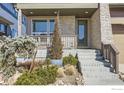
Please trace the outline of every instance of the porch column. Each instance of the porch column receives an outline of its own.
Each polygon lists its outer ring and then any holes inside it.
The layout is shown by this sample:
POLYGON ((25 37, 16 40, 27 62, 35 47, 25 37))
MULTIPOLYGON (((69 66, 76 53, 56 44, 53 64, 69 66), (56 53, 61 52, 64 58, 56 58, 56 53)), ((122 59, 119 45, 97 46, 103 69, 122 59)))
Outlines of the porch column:
POLYGON ((18 11, 18 37, 21 36, 22 30, 22 12, 20 8, 18 11))
POLYGON ((112 42, 112 33, 111 20, 109 6, 109 4, 105 3, 100 3, 100 7, 99 5, 100 11, 100 21, 101 25, 100 23, 101 31, 101 41, 107 42, 108 43, 112 42))
POLYGON ((47 45, 49 48, 50 44, 50 33, 49 28, 50 30, 50 23, 48 19, 47 22, 48 25, 47 30, 47 45))

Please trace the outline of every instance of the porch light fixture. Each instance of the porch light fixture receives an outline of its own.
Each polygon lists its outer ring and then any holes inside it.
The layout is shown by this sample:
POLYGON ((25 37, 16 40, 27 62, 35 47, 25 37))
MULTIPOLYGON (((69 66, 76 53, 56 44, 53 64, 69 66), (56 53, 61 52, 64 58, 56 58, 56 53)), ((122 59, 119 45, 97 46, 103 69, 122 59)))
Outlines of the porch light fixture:
POLYGON ((88 14, 90 12, 86 11, 85 10, 85 14, 88 14))
POLYGON ((54 14, 57 14, 57 11, 55 11, 54 14))
POLYGON ((30 14, 33 14, 33 12, 30 12, 30 14))

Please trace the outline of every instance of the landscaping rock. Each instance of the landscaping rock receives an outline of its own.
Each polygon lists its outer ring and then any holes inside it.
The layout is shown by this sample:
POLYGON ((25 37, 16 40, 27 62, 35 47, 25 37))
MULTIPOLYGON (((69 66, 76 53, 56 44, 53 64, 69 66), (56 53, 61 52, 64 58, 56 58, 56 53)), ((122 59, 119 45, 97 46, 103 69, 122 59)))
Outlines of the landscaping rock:
POLYGON ((65 77, 64 69, 62 68, 58 68, 57 75, 57 77, 65 77))
POLYGON ((3 79, 2 76, 4 75, 0 74, 0 81, 4 80, 3 79))
POLYGON ((83 80, 81 80, 82 85, 84 85, 85 81, 83 80))
POLYGON ((70 66, 72 65, 68 64, 64 66, 64 69, 66 69, 70 66))
POLYGON ((55 85, 64 85, 64 81, 62 80, 57 80, 55 83, 55 85))
POLYGON ((76 69, 73 65, 69 65, 71 66, 65 67, 65 74, 68 75, 75 75, 76 73, 76 69))
POLYGON ((75 80, 78 81, 81 79, 77 77, 75 80))
POLYGON ((4 83, 3 76, 4 75, 0 74, 0 85, 3 85, 4 83))
POLYGON ((124 81, 124 73, 119 73, 119 78, 124 81))
POLYGON ((61 79, 59 82, 59 85, 64 85, 64 83, 61 79))

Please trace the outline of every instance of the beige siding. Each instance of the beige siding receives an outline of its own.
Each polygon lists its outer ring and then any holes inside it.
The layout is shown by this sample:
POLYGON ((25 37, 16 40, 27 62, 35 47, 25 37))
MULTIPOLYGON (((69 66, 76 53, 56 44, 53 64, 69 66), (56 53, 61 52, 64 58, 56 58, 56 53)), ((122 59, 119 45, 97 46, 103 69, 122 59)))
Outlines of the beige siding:
POLYGON ((124 64, 124 25, 112 25, 113 34, 114 42, 120 53, 119 56, 119 62, 120 64, 124 64))
POLYGON ((96 48, 100 49, 101 47, 101 38, 100 25, 100 19, 99 14, 99 10, 98 8, 96 12, 95 12, 91 18, 91 39, 90 43, 91 41, 91 46, 92 48, 96 48))
POLYGON ((124 17, 111 17, 111 23, 114 24, 124 24, 124 17))

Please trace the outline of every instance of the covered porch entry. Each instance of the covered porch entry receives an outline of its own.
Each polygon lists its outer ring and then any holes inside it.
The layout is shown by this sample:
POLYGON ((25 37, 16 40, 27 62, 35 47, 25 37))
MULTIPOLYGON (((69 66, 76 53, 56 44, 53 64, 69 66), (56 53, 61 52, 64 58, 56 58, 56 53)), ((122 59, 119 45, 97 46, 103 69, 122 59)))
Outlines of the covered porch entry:
MULTIPOLYGON (((54 19, 56 15, 56 12, 59 11, 59 29, 64 48, 99 48, 99 47, 101 43, 99 43, 100 41, 100 37, 96 36, 94 39, 95 34, 100 36, 100 32, 99 28, 95 28, 96 26, 99 27, 97 24, 98 23, 99 25, 99 15, 96 13, 98 9, 98 4, 33 4, 35 5, 29 4, 17 4, 16 6, 19 10, 20 13, 18 13, 19 18, 21 18, 21 14, 24 14, 27 18, 27 23, 26 28, 27 26, 27 30, 26 34, 31 36, 36 39, 39 43, 39 45, 45 48, 50 45, 51 45, 52 37, 54 29, 54 19), (93 19, 96 18, 98 19, 93 19)), ((18 29, 19 33, 19 35, 22 35, 20 29, 18 29)))

